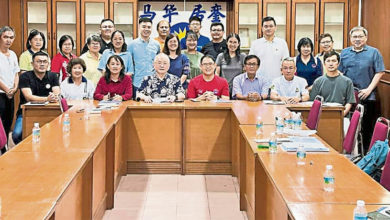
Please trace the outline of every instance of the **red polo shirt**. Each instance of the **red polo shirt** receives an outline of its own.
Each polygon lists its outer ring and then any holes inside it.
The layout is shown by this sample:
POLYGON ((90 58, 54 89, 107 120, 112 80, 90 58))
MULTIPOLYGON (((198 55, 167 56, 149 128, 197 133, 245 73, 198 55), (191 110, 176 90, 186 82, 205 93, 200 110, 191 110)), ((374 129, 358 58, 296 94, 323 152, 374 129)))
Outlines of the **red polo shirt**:
POLYGON ((94 99, 98 100, 102 100, 104 96, 108 94, 109 92, 111 97, 118 95, 122 96, 123 100, 123 101, 130 100, 132 97, 132 82, 131 78, 127 75, 125 75, 123 79, 119 78, 120 79, 116 82, 115 82, 111 80, 108 84, 106 81, 104 76, 100 78, 100 79, 97 85, 94 95, 94 99))
MULTIPOLYGON (((60 83, 61 82, 68 76, 69 76, 66 70, 68 64, 70 60, 60 52, 53 57, 53 58, 51 62, 51 72, 59 74, 58 78, 60 79, 60 83)), ((71 54, 71 59, 78 57, 72 54, 71 54)))
POLYGON ((201 95, 207 91, 210 91, 220 98, 222 95, 227 96, 229 96, 229 87, 226 79, 223 78, 216 75, 214 75, 214 77, 211 81, 207 81, 203 79, 203 74, 201 74, 190 80, 189 87, 188 85, 187 97, 190 98, 196 98, 201 95))

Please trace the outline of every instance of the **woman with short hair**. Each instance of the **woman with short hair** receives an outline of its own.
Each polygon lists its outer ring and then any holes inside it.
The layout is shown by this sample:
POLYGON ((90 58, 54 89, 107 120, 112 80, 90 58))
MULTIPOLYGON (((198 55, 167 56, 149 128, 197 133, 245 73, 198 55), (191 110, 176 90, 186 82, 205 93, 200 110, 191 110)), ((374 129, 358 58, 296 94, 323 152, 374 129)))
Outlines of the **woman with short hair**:
POLYGON ((53 57, 51 65, 51 72, 59 74, 59 81, 62 82, 65 78, 69 76, 69 73, 65 70, 67 70, 67 66, 70 60, 77 57, 73 53, 72 55, 72 51, 74 48, 75 44, 73 38, 69 35, 64 35, 60 38, 59 43, 59 52, 53 57))

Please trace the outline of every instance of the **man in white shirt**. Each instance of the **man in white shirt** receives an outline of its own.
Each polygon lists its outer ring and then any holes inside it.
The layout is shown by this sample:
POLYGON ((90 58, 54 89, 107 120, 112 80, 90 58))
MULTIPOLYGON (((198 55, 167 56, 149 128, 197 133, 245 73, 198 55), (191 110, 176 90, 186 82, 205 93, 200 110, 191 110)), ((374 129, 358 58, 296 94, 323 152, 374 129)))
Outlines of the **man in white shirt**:
POLYGON ((282 101, 293 104, 303 101, 307 101, 309 98, 309 93, 306 88, 308 85, 305 79, 297 76, 295 76, 296 68, 294 58, 288 57, 282 60, 281 69, 283 75, 273 80, 271 87, 271 99, 273 100, 282 101))
POLYGON ((15 32, 11 27, 5 26, 0 29, 0 115, 6 134, 7 138, 10 130, 14 115, 14 96, 17 91, 19 79, 18 74, 20 71, 18 64, 18 60, 16 55, 10 48, 15 38, 15 32))
POLYGON ((276 23, 273 17, 268 16, 262 19, 262 30, 264 37, 261 38, 254 41, 253 42, 250 49, 249 54, 253 54, 260 58, 261 63, 259 68, 257 72, 261 74, 271 80, 272 80, 280 76, 280 71, 279 67, 281 62, 284 58, 289 57, 289 52, 288 47, 286 41, 282 39, 275 36, 276 27, 276 23))

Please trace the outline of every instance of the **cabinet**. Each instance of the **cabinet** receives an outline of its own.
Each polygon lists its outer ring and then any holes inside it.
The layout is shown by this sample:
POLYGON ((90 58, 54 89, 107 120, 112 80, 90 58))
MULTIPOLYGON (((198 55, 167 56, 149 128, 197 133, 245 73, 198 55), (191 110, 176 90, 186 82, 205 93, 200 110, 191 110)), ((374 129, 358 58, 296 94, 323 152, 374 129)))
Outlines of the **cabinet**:
POLYGON ((81 3, 81 40, 82 46, 86 41, 86 39, 90 36, 94 34, 100 34, 100 23, 102 19, 107 18, 108 18, 108 9, 109 5, 108 0, 83 0, 81 3))
POLYGON ((110 3, 110 18, 114 21, 117 30, 120 30, 124 32, 125 38, 126 43, 129 44, 129 42, 137 37, 136 35, 137 31, 136 29, 138 20, 136 16, 133 15, 137 15, 137 0, 111 0, 110 3))

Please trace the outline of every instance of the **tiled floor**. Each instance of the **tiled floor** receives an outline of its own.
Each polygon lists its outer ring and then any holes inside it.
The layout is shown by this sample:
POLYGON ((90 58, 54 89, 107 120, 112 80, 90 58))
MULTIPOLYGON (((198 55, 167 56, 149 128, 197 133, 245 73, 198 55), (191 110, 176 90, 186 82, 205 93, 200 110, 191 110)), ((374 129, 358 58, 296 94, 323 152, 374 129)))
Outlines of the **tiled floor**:
POLYGON ((225 175, 128 175, 123 177, 115 194, 115 202, 114 209, 106 211, 103 220, 109 220, 130 219, 157 220, 161 219, 166 220, 231 220, 242 220, 247 219, 245 213, 239 210, 239 187, 236 178, 225 175))

